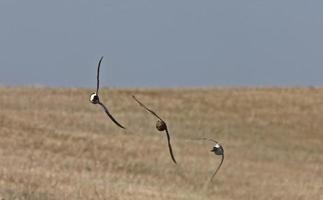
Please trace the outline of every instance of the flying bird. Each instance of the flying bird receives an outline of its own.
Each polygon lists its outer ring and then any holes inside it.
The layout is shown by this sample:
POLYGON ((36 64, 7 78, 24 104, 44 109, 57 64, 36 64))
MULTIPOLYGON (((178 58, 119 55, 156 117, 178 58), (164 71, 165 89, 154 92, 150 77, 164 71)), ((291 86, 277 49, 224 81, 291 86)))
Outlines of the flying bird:
POLYGON ((105 112, 108 116, 115 124, 121 128, 125 129, 125 127, 120 124, 110 113, 107 107, 100 101, 99 94, 99 79, 100 67, 103 57, 104 56, 102 56, 99 61, 97 69, 97 83, 96 92, 92 93, 90 96, 90 102, 94 104, 98 104, 103 108, 105 112))
POLYGON ((148 108, 142 103, 133 95, 133 99, 141 106, 153 115, 158 118, 157 122, 156 123, 156 129, 159 131, 165 131, 166 133, 168 145, 170 154, 173 161, 176 165, 176 161, 173 153, 172 148, 170 141, 170 137, 167 126, 164 120, 160 117, 152 110, 148 108))
POLYGON ((210 151, 214 153, 216 155, 221 155, 222 157, 221 161, 217 168, 213 174, 210 180, 211 182, 212 180, 219 170, 224 160, 224 150, 221 144, 219 143, 215 140, 207 138, 199 138, 199 140, 207 140, 215 143, 215 144, 210 151))

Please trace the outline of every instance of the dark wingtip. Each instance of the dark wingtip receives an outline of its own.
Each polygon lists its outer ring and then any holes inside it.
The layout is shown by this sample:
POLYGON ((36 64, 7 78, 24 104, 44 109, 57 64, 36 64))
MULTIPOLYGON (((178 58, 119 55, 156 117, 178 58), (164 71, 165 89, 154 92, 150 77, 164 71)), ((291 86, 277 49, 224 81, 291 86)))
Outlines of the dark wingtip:
POLYGON ((104 57, 105 56, 101 56, 100 60, 99 61, 98 66, 100 66, 102 61, 104 57))
POLYGON ((127 129, 117 121, 116 122, 116 118, 115 120, 112 116, 110 117, 113 122, 119 127, 123 129, 127 129))

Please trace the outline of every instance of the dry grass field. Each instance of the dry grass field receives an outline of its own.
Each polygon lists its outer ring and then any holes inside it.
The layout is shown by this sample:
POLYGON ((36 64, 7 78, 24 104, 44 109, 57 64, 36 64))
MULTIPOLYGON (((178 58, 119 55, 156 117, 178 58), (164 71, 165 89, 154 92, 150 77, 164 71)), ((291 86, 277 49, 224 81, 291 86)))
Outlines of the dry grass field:
POLYGON ((128 128, 124 131, 110 121, 99 106, 91 104, 88 99, 92 91, 87 89, 12 88, 0 87, 0 199, 11 200, 92 200, 202 200, 207 199, 230 200, 266 200, 270 199, 295 200, 323 200, 323 88, 227 88, 191 89, 114 89, 102 88, 101 99, 110 109, 115 118, 128 128), (155 119, 138 105, 131 97, 132 93, 163 117, 168 124, 177 165, 172 162, 167 147, 166 137, 155 129, 155 119), (224 163, 212 183, 208 180, 220 161, 220 157, 211 153, 212 142, 193 140, 197 137, 208 137, 216 139, 223 145, 225 152, 224 163))

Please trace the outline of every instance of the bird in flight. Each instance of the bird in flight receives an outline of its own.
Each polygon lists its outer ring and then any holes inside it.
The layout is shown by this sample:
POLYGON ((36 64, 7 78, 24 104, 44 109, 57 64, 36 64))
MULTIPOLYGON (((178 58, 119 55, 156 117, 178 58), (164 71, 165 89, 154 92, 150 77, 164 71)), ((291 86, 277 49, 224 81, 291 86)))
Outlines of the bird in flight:
POLYGON ((98 104, 103 108, 105 112, 108 116, 115 124, 121 128, 125 129, 125 127, 120 124, 110 113, 107 107, 100 101, 99 94, 99 79, 100 67, 103 57, 104 56, 102 56, 99 61, 97 68, 97 83, 96 92, 92 93, 90 96, 90 102, 94 104, 98 104))
POLYGON ((135 101, 146 110, 159 119, 157 120, 156 125, 156 129, 159 131, 165 131, 166 133, 168 145, 170 154, 173 161, 176 165, 176 161, 173 153, 172 148, 170 141, 170 137, 167 126, 164 120, 160 117, 152 110, 148 108, 142 103, 133 95, 134 96, 132 96, 135 101))
POLYGON ((199 140, 207 140, 215 143, 216 144, 212 147, 211 152, 212 152, 216 155, 221 155, 222 157, 221 161, 217 168, 213 174, 210 180, 211 182, 212 180, 217 173, 221 166, 224 160, 224 150, 221 144, 219 143, 215 140, 207 138, 199 138, 199 140))

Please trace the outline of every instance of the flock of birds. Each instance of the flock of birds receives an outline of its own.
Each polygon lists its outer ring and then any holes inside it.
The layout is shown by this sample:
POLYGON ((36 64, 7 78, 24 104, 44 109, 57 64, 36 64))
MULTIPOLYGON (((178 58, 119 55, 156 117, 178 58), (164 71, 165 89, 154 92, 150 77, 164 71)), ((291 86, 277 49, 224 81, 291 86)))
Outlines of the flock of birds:
MULTIPOLYGON (((157 118, 156 127, 157 131, 165 131, 167 138, 168 145, 169 151, 172 161, 176 164, 177 164, 172 148, 170 140, 170 135, 165 121, 158 115, 152 110, 146 106, 133 95, 132 94, 132 98, 142 107, 147 111, 157 118)), ((100 88, 99 80, 100 68, 103 57, 101 57, 98 63, 97 70, 97 83, 96 92, 93 92, 90 96, 90 101, 91 103, 100 105, 111 120, 119 127, 126 130, 125 126, 121 125, 111 114, 108 109, 101 101, 99 95, 99 86, 100 88)), ((215 140, 208 138, 198 138, 198 140, 204 140, 209 141, 215 143, 212 148, 211 150, 215 155, 222 156, 221 162, 219 164, 215 171, 211 177, 210 181, 213 181, 212 180, 217 173, 221 166, 223 162, 224 158, 224 150, 221 144, 219 143, 215 140)))

